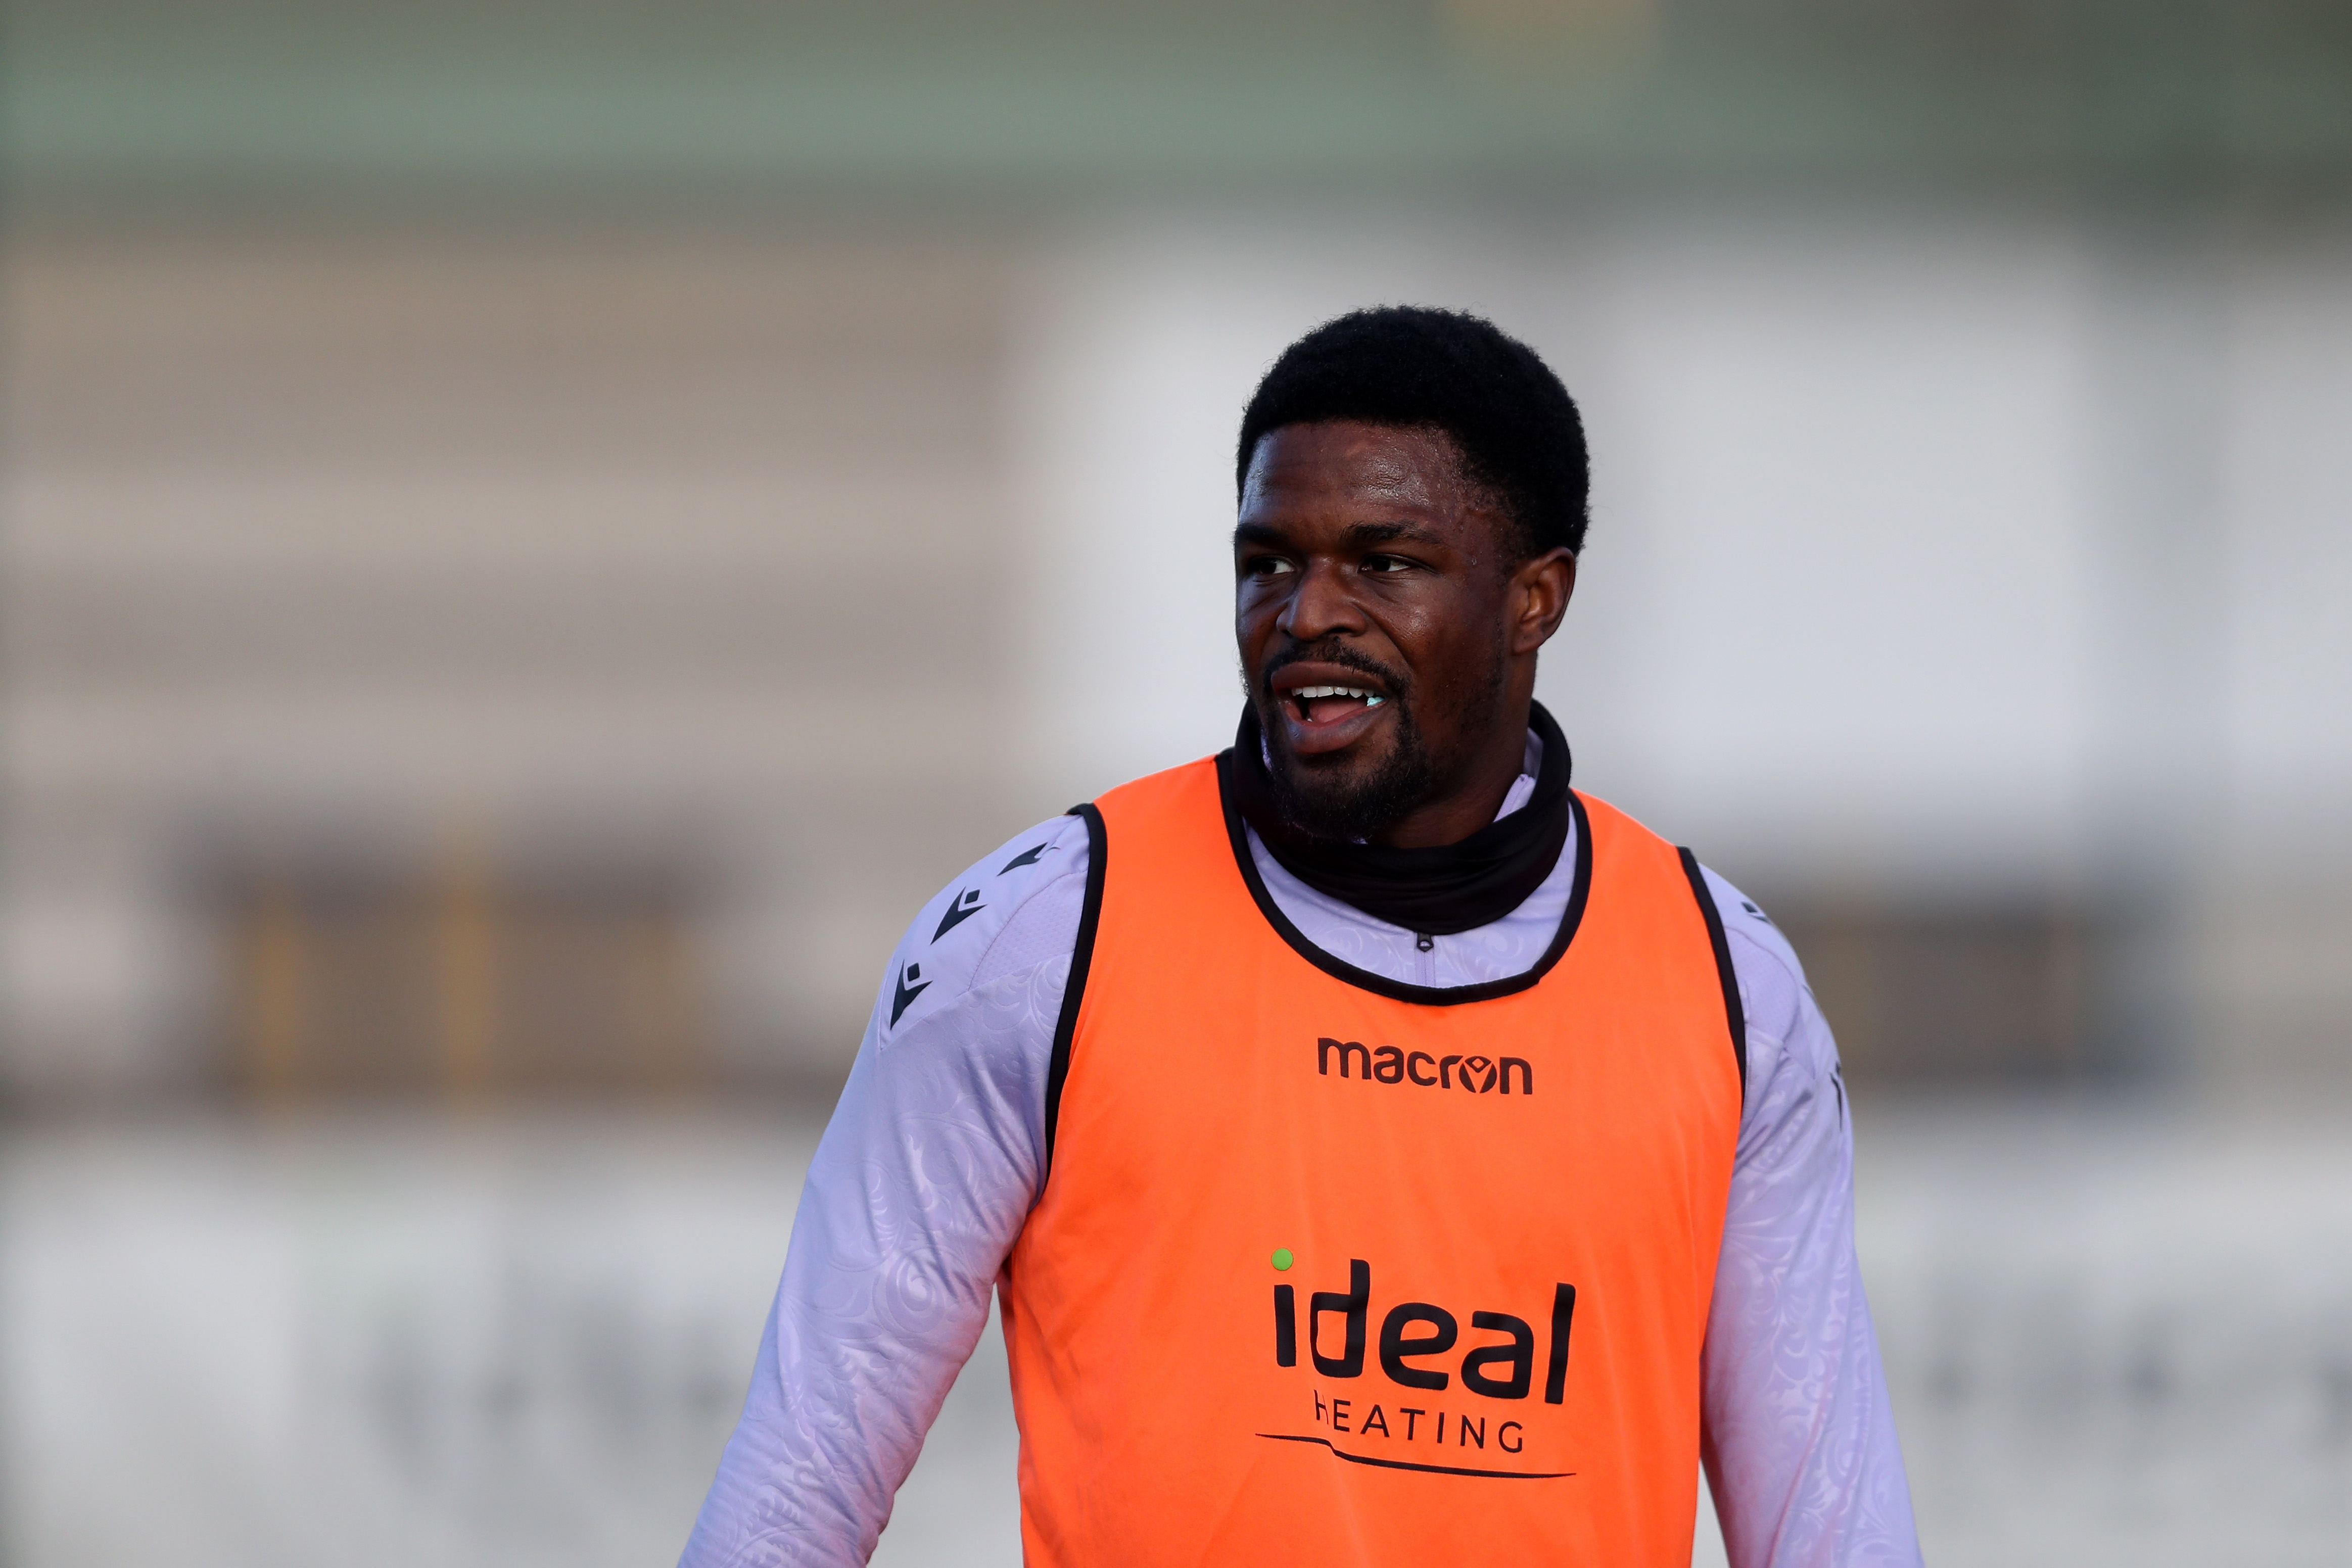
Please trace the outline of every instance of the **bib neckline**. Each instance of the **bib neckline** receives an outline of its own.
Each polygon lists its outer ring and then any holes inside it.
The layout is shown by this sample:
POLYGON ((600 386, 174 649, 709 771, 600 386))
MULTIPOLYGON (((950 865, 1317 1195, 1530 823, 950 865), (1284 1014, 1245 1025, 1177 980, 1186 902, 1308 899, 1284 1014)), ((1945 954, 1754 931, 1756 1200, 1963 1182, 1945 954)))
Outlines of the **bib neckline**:
POLYGON ((1344 961, 1311 943, 1270 894, 1249 848, 1246 824, 1238 808, 1233 773, 1235 754, 1229 748, 1215 757, 1219 798, 1230 847, 1242 877, 1263 918, 1295 952, 1326 974, 1351 987, 1393 999, 1422 1005, 1444 1006, 1478 1002, 1513 995, 1538 985, 1566 953, 1581 923, 1590 892, 1593 833, 1580 796, 1571 788, 1567 796, 1573 821, 1575 862, 1570 899, 1551 942, 1534 965, 1519 974, 1459 987, 1430 987, 1395 980, 1344 961))

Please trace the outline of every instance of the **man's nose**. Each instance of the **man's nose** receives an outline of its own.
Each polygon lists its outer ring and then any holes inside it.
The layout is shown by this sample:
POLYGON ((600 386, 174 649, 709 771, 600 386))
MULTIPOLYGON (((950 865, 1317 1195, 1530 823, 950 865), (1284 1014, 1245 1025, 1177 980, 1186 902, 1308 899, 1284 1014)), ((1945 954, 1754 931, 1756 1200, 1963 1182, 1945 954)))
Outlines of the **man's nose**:
POLYGON ((1277 627, 1296 641, 1310 643, 1336 634, 1360 632, 1364 628, 1363 617, 1349 593, 1344 570, 1334 563, 1310 563, 1301 573, 1299 582, 1277 621, 1277 627))

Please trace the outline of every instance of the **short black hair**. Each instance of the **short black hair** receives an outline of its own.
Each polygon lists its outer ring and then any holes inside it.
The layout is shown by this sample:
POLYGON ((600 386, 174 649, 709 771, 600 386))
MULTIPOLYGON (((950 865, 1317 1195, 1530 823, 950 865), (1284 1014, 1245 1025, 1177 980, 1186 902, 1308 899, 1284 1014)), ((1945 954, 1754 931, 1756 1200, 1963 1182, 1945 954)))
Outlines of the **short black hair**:
POLYGON ((1463 457, 1468 477, 1494 492, 1513 521, 1519 560, 1559 548, 1580 551, 1587 525, 1589 459, 1580 416, 1565 386, 1533 350, 1473 313, 1423 307, 1388 306, 1356 310, 1318 327, 1287 348, 1264 376, 1243 414, 1236 455, 1237 497, 1261 437, 1286 425, 1342 421, 1443 432, 1463 457))

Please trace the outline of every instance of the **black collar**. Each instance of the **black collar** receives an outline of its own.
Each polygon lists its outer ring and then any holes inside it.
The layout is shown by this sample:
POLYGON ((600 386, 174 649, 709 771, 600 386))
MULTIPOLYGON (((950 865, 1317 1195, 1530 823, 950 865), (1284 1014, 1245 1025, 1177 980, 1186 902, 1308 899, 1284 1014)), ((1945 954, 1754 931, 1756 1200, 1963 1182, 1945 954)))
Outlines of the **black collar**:
POLYGON ((1528 804, 1454 844, 1409 850, 1338 841, 1308 835, 1282 819, 1276 806, 1255 707, 1245 704, 1229 768, 1241 814, 1281 865, 1306 884, 1387 923, 1426 935, 1450 935, 1491 924, 1517 909, 1553 871, 1570 831, 1570 754, 1563 734, 1540 704, 1531 704, 1529 725, 1543 748, 1535 790, 1528 804))

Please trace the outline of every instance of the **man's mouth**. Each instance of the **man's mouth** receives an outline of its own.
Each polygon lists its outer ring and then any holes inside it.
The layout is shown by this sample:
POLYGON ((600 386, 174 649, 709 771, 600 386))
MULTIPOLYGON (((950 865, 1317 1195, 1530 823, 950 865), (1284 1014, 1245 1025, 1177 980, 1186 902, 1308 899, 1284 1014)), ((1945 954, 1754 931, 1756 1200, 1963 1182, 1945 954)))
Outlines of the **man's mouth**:
POLYGON ((1372 669, 1353 667, 1362 660, 1308 656, 1284 661, 1266 677, 1267 695, 1274 701, 1264 716, 1283 732, 1283 744, 1294 758, 1326 757, 1350 751, 1370 735, 1401 722, 1402 708, 1397 706, 1402 678, 1372 669))
POLYGON ((1333 723, 1381 706, 1386 698, 1368 689, 1351 685, 1322 685, 1297 688, 1285 695, 1286 711, 1305 724, 1318 725, 1333 723))

